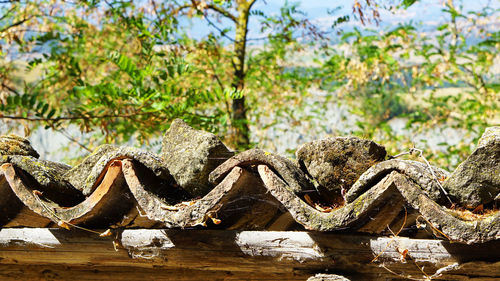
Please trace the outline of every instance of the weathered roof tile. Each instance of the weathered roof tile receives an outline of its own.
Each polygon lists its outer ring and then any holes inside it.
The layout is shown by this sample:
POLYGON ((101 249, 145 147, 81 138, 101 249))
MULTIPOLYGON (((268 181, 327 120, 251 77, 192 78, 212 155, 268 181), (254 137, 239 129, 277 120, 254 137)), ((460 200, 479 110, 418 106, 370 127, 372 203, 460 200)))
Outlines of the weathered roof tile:
MULTIPOLYGON (((499 159, 497 138, 484 143, 452 174, 434 167, 432 174, 427 164, 413 161, 397 160, 383 161, 372 166, 359 177, 345 195, 346 200, 340 205, 328 206, 296 162, 281 156, 254 149, 237 154, 218 166, 209 169, 211 182, 201 194, 193 194, 193 189, 177 182, 182 177, 180 168, 172 177, 166 164, 159 156, 136 148, 103 146, 74 168, 61 164, 37 159, 33 156, 11 155, 1 150, 0 191, 0 222, 4 227, 15 226, 45 227, 58 225, 82 225, 88 227, 167 227, 171 228, 200 227, 229 229, 286 230, 308 229, 319 231, 363 232, 380 234, 400 229, 399 235, 417 236, 428 235, 466 243, 479 243, 500 239, 500 212, 496 211, 493 200, 499 193, 498 173, 476 173, 481 170, 498 168, 499 159), (468 197, 459 197, 453 189, 472 186, 476 191, 487 187, 491 197, 479 199, 486 209, 483 214, 451 209, 437 180, 448 177, 444 186, 458 205, 469 205, 468 197), (481 176, 465 181, 469 170, 481 176)), ((176 150, 168 151, 170 159, 181 161, 190 155, 176 150)))

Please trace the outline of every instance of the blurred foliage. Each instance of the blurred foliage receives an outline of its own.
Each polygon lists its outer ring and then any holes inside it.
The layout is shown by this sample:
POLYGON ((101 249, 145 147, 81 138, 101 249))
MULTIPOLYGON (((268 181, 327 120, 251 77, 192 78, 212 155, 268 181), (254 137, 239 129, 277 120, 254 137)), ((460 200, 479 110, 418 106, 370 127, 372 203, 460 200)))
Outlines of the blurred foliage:
MULTIPOLYGON (((191 67, 179 50, 177 35, 173 34, 177 24, 176 18, 158 13, 153 20, 145 16, 151 14, 129 2, 115 2, 105 7, 90 3, 74 3, 51 1, 31 1, 26 3, 11 2, 12 7, 21 7, 31 15, 31 20, 26 24, 11 28, 3 38, 5 45, 10 45, 11 57, 27 58, 27 70, 40 69, 40 78, 31 83, 15 84, 13 77, 2 77, 2 85, 12 85, 3 89, 1 110, 4 116, 18 117, 28 129, 40 123, 56 130, 63 129, 70 124, 76 125, 84 132, 91 132, 89 139, 83 141, 88 144, 97 137, 100 143, 103 135, 106 142, 123 142, 134 136, 144 141, 164 131, 172 119, 178 117, 206 128, 213 126, 221 112, 213 111, 209 114, 201 114, 204 103, 213 102, 218 96, 206 94, 207 90, 181 83, 186 78, 203 70, 191 67), (170 49, 157 51, 154 47, 167 44, 171 45, 170 49)), ((4 13, 18 16, 9 9, 4 13)), ((7 70, 5 76, 16 73, 7 70)))
POLYGON ((341 46, 336 46, 334 53, 324 65, 324 89, 336 92, 335 98, 346 101, 352 107, 352 113, 361 117, 357 123, 358 129, 355 134, 369 138, 373 138, 389 147, 390 152, 394 154, 418 144, 424 147, 429 158, 433 158, 441 166, 451 169, 460 161, 465 159, 486 127, 496 125, 500 123, 499 61, 500 34, 497 29, 499 11, 487 7, 480 11, 462 12, 460 7, 448 1, 442 10, 447 16, 447 22, 440 24, 434 29, 424 33, 413 23, 402 25, 387 31, 359 30, 343 33, 341 46), (462 136, 462 140, 456 145, 451 145, 445 140, 437 146, 426 145, 426 139, 415 140, 415 135, 446 135, 446 128, 452 128, 462 136), (406 129, 412 132, 406 136, 389 124, 396 118, 406 121, 406 129))
POLYGON ((86 134, 84 139, 77 140, 69 136, 83 147, 94 147, 104 141, 118 144, 135 137, 142 143, 160 136, 174 118, 182 118, 193 126, 214 132, 226 137, 229 144, 238 149, 249 147, 249 129, 236 132, 243 136, 234 136, 234 132, 259 120, 259 113, 266 113, 271 108, 276 111, 289 106, 286 102, 291 98, 281 94, 295 88, 306 89, 309 81, 293 71, 284 73, 284 62, 286 55, 304 46, 296 41, 299 36, 321 37, 320 33, 295 4, 285 3, 278 14, 267 15, 263 10, 252 9, 253 1, 173 1, 166 3, 159 1, 80 1, 76 2, 38 0, 29 2, 5 1, 0 7, 0 46, 3 51, 0 55, 1 68, 0 107, 2 120, 24 124, 26 134, 38 124, 62 132, 70 125, 75 125, 86 134), (193 38, 187 34, 189 19, 206 21, 213 31, 203 38, 193 38), (257 18, 262 38, 248 38, 247 20, 251 16, 257 18), (259 47, 247 48, 247 43, 252 40, 259 42, 259 47), (22 78, 34 72, 37 77, 32 82, 22 78), (184 19, 180 25, 178 19, 184 19), (248 111, 251 121, 246 116, 248 111))
MULTIPOLYGON (((36 0, 25 2, 5 0, 0 5, 0 117, 11 129, 23 124, 27 135, 39 125, 61 132, 74 142, 89 150, 104 142, 121 144, 133 140, 148 147, 154 146, 173 118, 182 118, 193 126, 219 134, 234 149, 244 149, 255 144, 272 148, 274 137, 266 132, 286 124, 284 131, 311 127, 317 130, 325 120, 325 111, 315 105, 346 104, 356 120, 356 128, 347 131, 386 144, 393 155, 416 144, 424 149, 428 158, 435 158, 435 164, 450 168, 465 157, 485 127, 499 124, 499 76, 493 70, 500 62, 498 53, 500 34, 494 24, 500 12, 490 8, 466 12, 451 0, 443 7, 448 21, 424 33, 417 24, 411 23, 387 30, 354 29, 340 34, 319 28, 296 4, 286 2, 277 14, 253 7, 254 1, 154 1, 80 1, 36 0), (427 146, 424 138, 415 138, 427 134, 446 134, 448 127, 456 130, 464 139, 455 146, 445 141, 437 146, 427 146), (189 35, 190 21, 205 22, 211 31, 199 39, 189 35), (249 17, 256 22, 251 28, 263 36, 251 39, 247 24, 249 17), (325 90, 324 100, 316 99, 311 89, 325 90), (407 124, 404 130, 393 128, 394 120, 402 120, 407 124), (84 133, 80 138, 70 134, 67 129, 76 127, 84 133), (311 62, 311 53, 315 53, 316 61, 311 62)), ((332 29, 337 32, 347 21, 358 20, 365 23, 381 21, 379 1, 354 1, 353 12, 346 16, 332 6, 332 29)), ((407 8, 417 1, 385 1, 400 8, 407 8)), ((303 135, 313 134, 318 130, 302 131, 303 135)), ((330 134, 343 134, 347 132, 333 130, 330 134)))

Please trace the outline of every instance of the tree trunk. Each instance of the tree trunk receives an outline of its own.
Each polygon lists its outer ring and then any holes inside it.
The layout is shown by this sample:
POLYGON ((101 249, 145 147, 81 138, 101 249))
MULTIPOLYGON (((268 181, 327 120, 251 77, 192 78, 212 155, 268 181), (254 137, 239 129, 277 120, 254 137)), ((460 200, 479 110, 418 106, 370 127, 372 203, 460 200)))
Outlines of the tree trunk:
MULTIPOLYGON (((243 90, 246 75, 245 70, 245 60, 248 25, 249 12, 255 0, 251 0, 249 1, 238 1, 238 8, 237 6, 238 15, 236 25, 234 48, 235 54, 233 58, 234 76, 232 86, 239 91, 243 90)), ((232 99, 232 119, 233 139, 237 147, 245 149, 249 147, 250 143, 248 122, 246 114, 245 96, 238 98, 232 99)))

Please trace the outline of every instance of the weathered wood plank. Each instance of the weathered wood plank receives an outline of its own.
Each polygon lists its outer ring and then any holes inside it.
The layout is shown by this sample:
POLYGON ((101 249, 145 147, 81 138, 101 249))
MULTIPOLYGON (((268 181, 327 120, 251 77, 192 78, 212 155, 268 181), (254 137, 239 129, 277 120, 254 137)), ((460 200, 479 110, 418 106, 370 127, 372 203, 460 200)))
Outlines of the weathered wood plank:
MULTIPOLYGON (((298 276, 307 277, 327 270, 350 275, 356 274, 356 280, 378 280, 380 276, 388 280, 388 276, 398 277, 380 265, 400 274, 422 277, 419 267, 423 267, 428 275, 434 274, 438 269, 447 267, 440 278, 454 277, 446 280, 467 280, 468 276, 486 278, 500 278, 500 240, 474 245, 457 244, 438 240, 380 237, 313 232, 282 232, 193 230, 126 229, 119 233, 117 239, 100 237, 95 234, 74 230, 69 231, 61 229, 0 229, 0 265, 33 265, 61 268, 77 268, 84 272, 98 266, 102 272, 110 271, 112 267, 127 267, 146 272, 155 268, 165 268, 172 272, 185 270, 204 271, 212 273, 219 272, 221 279, 229 273, 239 277, 256 272, 271 279, 292 279, 298 276), (405 250, 409 250, 405 261, 400 253, 405 250), (373 258, 380 254, 378 261, 372 262, 373 258), (117 250, 113 245, 113 239, 117 244, 117 250)), ((13 276, 25 271, 12 269, 13 276)), ((89 279, 94 274, 88 273, 89 279)))
POLYGON ((251 273, 247 272, 200 270, 158 267, 137 269, 133 267, 125 266, 102 267, 98 266, 74 266, 70 267, 59 265, 0 265, 0 280, 135 280, 139 281, 150 280, 306 280, 310 273, 301 274, 269 273, 256 271, 251 273))

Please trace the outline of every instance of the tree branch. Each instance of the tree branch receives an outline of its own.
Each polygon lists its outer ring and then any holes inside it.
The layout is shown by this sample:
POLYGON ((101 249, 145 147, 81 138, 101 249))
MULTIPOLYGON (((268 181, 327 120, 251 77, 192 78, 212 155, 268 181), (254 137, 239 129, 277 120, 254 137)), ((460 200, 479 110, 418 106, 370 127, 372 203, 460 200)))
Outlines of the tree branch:
POLYGON ((230 37, 231 36, 226 35, 226 32, 225 32, 211 21, 211 20, 207 18, 209 17, 205 17, 206 20, 209 24, 210 25, 216 29, 222 36, 228 39, 233 42, 235 42, 235 39, 230 37))
POLYGON ((60 129, 51 128, 59 132, 69 140, 75 143, 81 147, 82 148, 90 152, 92 152, 93 151, 79 141, 71 136, 65 129, 60 129))
POLYGON ((31 19, 34 16, 29 16, 31 17, 28 17, 12 24, 0 30, 0 33, 5 31, 16 26, 18 26, 31 19))
POLYGON ((174 8, 174 13, 177 14, 181 11, 187 8, 192 8, 192 5, 190 4, 184 4, 186 5, 182 5, 178 7, 175 10, 174 8))
MULTIPOLYGON (((237 23, 237 18, 227 10, 221 7, 211 4, 207 4, 206 8, 218 13, 234 22, 235 23, 237 23)), ((195 0, 191 0, 191 4, 185 4, 180 6, 174 11, 177 12, 177 13, 184 9, 189 8, 193 8, 197 10, 197 11, 204 12, 198 6, 199 3, 195 0)))
POLYGON ((19 96, 21 94, 18 91, 11 87, 6 84, 4 83, 6 82, 2 82, 1 86, 4 88, 5 88, 11 92, 19 96))
POLYGON ((476 73, 475 71, 464 66, 462 66, 465 72, 469 73, 470 74, 479 81, 479 85, 466 81, 464 82, 468 84, 479 92, 482 88, 485 91, 487 91, 487 86, 485 81, 482 76, 482 75, 476 73))
POLYGON ((139 115, 150 115, 154 113, 155 112, 144 112, 142 113, 125 114, 121 115, 117 114, 118 115, 113 115, 91 116, 66 116, 50 118, 30 117, 17 116, 3 115, 0 114, 0 119, 25 120, 26 121, 34 122, 47 121, 54 121, 54 122, 66 120, 83 120, 96 119, 119 118, 128 118, 133 117, 139 115))
MULTIPOLYGON (((237 18, 228 11, 220 7, 210 4, 205 7, 219 13, 225 17, 231 20, 235 23, 237 23, 237 18)), ((202 10, 198 8, 198 2, 195 0, 191 0, 191 4, 187 4, 180 6, 176 9, 175 8, 175 13, 179 13, 182 10, 188 8, 193 8, 200 12, 204 12, 202 10)), ((216 25, 210 20, 206 16, 205 18, 209 25, 210 25, 216 29, 220 34, 228 39, 233 42, 235 41, 234 39, 226 35, 224 31, 216 25)))
MULTIPOLYGON (((222 92, 224 92, 225 88, 222 82, 216 72, 216 70, 215 66, 211 63, 209 63, 210 66, 214 74, 214 76, 222 92)), ((224 98, 224 102, 226 107, 226 112, 230 117, 231 113, 231 112, 229 104, 227 100, 227 99, 224 98)))
POLYGON ((249 10, 250 10, 252 6, 253 6, 256 1, 257 0, 250 0, 248 4, 249 10))
MULTIPOLYGON (((5 14, 0 17, 0 20, 2 20, 8 16, 9 14, 15 10, 15 7, 12 7, 12 8, 5 12, 5 14)), ((6 2, 1 2, 0 0, 0 4, 4 3, 8 3, 6 2)))
POLYGON ((227 18, 231 20, 235 23, 237 23, 237 18, 232 14, 228 11, 224 9, 221 7, 216 6, 211 4, 207 5, 207 8, 219 13, 220 14, 227 18))

